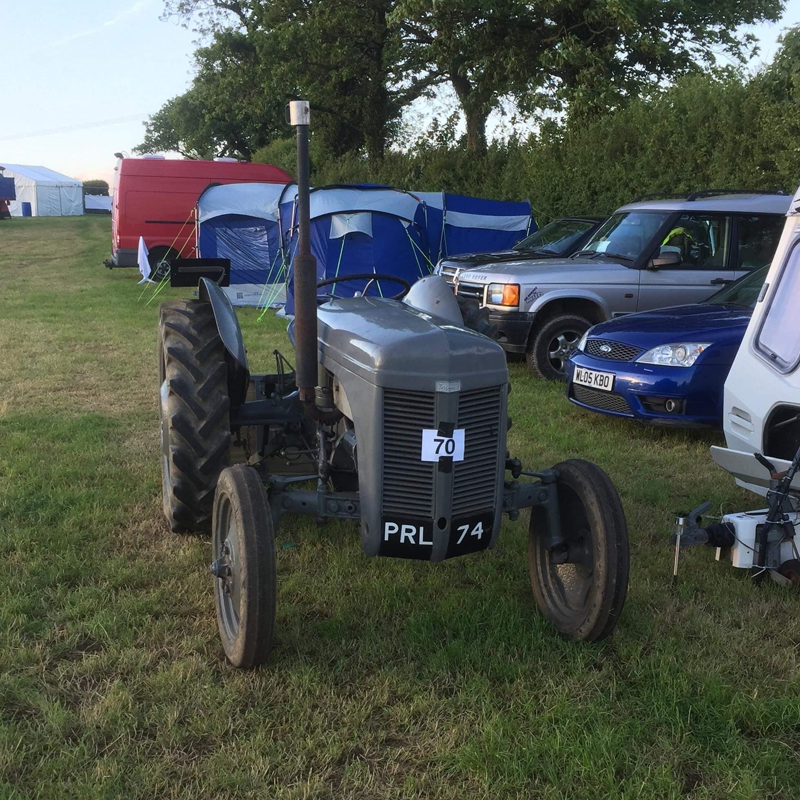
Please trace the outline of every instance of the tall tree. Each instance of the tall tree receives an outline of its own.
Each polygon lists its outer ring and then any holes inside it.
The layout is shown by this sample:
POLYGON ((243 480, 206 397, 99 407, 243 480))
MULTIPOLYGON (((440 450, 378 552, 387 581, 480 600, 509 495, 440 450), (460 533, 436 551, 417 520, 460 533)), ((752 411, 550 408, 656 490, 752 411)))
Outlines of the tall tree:
POLYGON ((445 82, 453 88, 465 117, 468 147, 476 153, 486 148, 486 119, 504 98, 513 98, 530 115, 546 109, 567 109, 573 120, 593 116, 685 74, 714 67, 719 54, 742 60, 754 51, 755 39, 738 33, 741 25, 779 18, 785 0, 462 0, 166 0, 167 12, 191 21, 211 42, 198 53, 199 72, 189 93, 166 106, 152 119, 145 145, 158 141, 164 121, 172 124, 166 139, 177 138, 198 150, 210 146, 247 154, 276 135, 274 108, 293 97, 306 96, 316 110, 315 136, 333 156, 364 149, 372 159, 380 160, 407 104, 445 82), (192 108, 196 120, 181 119, 192 108))
POLYGON ((240 31, 221 29, 213 33, 208 44, 197 51, 195 57, 197 72, 190 89, 185 93, 169 101, 147 122, 144 142, 135 149, 139 152, 177 151, 190 158, 208 158, 216 156, 230 156, 249 159, 255 149, 266 144, 282 131, 283 121, 282 101, 267 94, 262 88, 267 79, 266 65, 262 63, 252 38, 240 31))
POLYGON ((397 0, 350 0, 344 3, 325 0, 167 0, 167 14, 180 16, 214 41, 223 34, 239 33, 251 44, 257 59, 261 81, 248 80, 265 96, 281 101, 301 96, 309 99, 316 111, 315 136, 329 153, 336 155, 365 148, 370 157, 379 160, 398 125, 403 108, 436 82, 425 76, 420 77, 410 72, 403 58, 403 44, 398 27, 389 18, 397 0))
POLYGON ((740 25, 779 18, 784 0, 544 0, 535 3, 519 0, 399 0, 392 17, 402 28, 416 68, 452 85, 466 118, 468 147, 477 151, 485 147, 485 120, 504 95, 518 98, 526 111, 567 107, 577 116, 603 111, 660 83, 697 69, 711 67, 721 53, 743 61, 754 49, 755 37, 738 34, 740 25))

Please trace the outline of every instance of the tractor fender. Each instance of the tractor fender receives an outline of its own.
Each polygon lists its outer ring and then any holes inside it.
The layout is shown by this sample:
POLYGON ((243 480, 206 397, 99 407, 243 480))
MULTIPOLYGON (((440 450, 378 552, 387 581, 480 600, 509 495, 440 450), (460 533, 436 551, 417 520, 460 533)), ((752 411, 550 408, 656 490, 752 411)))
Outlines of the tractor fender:
POLYGON ((599 308, 606 319, 611 319, 611 311, 605 299, 600 295, 587 289, 577 288, 566 288, 549 291, 544 291, 540 296, 535 298, 527 311, 532 315, 538 314, 550 303, 557 300, 568 302, 572 300, 590 301, 599 308))
POLYGON ((219 285, 208 278, 201 278, 198 288, 199 298, 211 304, 217 328, 225 350, 228 364, 228 384, 231 407, 239 407, 245 400, 250 376, 242 333, 235 310, 219 285))

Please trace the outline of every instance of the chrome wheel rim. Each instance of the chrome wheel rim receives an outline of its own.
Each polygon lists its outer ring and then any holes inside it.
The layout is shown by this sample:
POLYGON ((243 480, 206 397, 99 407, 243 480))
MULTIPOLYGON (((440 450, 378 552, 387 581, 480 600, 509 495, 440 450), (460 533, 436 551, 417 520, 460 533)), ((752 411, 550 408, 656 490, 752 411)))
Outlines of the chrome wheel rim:
POLYGON ((575 350, 583 333, 573 330, 566 330, 561 332, 552 338, 548 346, 548 360, 551 366, 559 373, 564 373, 566 362, 575 350))

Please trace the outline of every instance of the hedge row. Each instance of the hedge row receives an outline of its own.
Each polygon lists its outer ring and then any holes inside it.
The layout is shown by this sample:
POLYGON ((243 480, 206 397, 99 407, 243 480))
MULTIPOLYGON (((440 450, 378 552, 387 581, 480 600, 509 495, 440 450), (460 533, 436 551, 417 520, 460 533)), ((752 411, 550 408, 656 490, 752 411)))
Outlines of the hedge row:
MULTIPOLYGON (((684 79, 655 97, 634 101, 622 109, 594 121, 562 126, 550 122, 526 140, 492 144, 482 157, 468 152, 462 142, 420 139, 409 153, 390 152, 379 165, 355 155, 331 160, 312 148, 312 181, 317 185, 364 182, 382 183, 406 189, 451 191, 498 199, 530 198, 540 223, 564 214, 577 213, 606 214, 640 194, 656 192, 686 192, 702 188, 739 188, 795 190, 800 180, 800 106, 788 98, 775 97, 759 80, 717 79, 703 75, 684 79)), ((294 143, 283 139, 257 152, 256 160, 270 162, 294 171, 294 143)))

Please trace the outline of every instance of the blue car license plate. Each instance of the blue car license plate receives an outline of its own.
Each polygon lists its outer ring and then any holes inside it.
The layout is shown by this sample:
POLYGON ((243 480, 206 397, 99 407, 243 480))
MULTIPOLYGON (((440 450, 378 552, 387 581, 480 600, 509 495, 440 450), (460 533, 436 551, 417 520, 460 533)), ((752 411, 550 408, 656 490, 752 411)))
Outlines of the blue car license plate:
POLYGON ((603 391, 611 391, 613 388, 615 375, 612 373, 601 372, 580 367, 576 367, 574 372, 573 379, 574 383, 586 386, 603 391))

